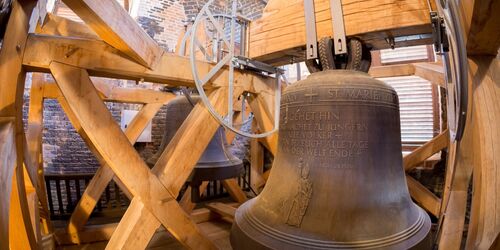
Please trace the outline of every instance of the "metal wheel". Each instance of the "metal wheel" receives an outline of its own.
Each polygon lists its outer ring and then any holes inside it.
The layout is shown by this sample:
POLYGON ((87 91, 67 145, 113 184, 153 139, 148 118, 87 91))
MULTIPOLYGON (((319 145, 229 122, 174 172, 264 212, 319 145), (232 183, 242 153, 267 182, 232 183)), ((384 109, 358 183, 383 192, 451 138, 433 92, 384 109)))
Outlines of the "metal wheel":
POLYGON ((275 98, 274 114, 275 114, 274 128, 270 131, 257 134, 245 132, 235 127, 233 123, 233 98, 234 88, 233 84, 234 76, 234 66, 233 62, 235 58, 234 48, 235 46, 235 33, 237 22, 237 1, 233 1, 230 21, 229 30, 224 29, 225 25, 222 26, 216 19, 209 8, 215 0, 210 0, 202 8, 196 18, 191 28, 189 52, 191 67, 195 84, 201 99, 207 109, 216 120, 224 127, 240 135, 253 138, 261 138, 266 137, 277 131, 279 122, 279 107, 281 91, 280 82, 281 75, 276 75, 275 98), (221 41, 223 49, 220 58, 215 66, 204 76, 200 76, 198 72, 195 55, 196 51, 202 48, 198 40, 195 32, 202 21, 209 22, 213 27, 221 41), (203 88, 206 83, 212 81, 210 80, 227 65, 229 69, 228 86, 228 111, 226 116, 223 116, 218 113, 210 102, 203 88), (229 32, 230 37, 227 36, 229 32))
POLYGON ((447 93, 448 99, 447 103, 448 109, 448 124, 451 140, 461 141, 465 127, 467 115, 468 97, 468 65, 466 48, 465 43, 465 39, 461 31, 464 30, 460 21, 460 10, 454 1, 447 1, 442 5, 444 16, 443 16, 446 27, 450 49, 450 53, 444 53, 443 59, 446 70, 447 93))

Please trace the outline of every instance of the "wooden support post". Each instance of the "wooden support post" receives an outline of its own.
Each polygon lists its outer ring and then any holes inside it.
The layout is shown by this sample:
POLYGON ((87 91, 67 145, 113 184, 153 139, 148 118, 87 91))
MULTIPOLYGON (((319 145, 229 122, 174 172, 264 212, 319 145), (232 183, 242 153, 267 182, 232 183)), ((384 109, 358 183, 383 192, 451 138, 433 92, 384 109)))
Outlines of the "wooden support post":
POLYGON ((69 7, 106 42, 127 55, 141 64, 149 68, 153 68, 160 58, 163 51, 157 44, 119 4, 118 2, 114 1, 86 0, 64 0, 63 2, 69 7))
POLYGON ((30 176, 34 176, 31 179, 35 186, 36 192, 41 206, 42 212, 40 213, 42 220, 44 234, 48 234, 53 231, 48 204, 44 175, 43 157, 42 148, 43 122, 43 100, 44 90, 43 75, 38 73, 33 73, 28 115, 26 137, 28 154, 31 159, 25 161, 30 162, 33 166, 27 165, 30 176))
MULTIPOLYGON (((202 249, 213 248, 212 243, 202 236, 195 225, 175 200, 175 195, 179 192, 173 192, 164 186, 156 176, 152 173, 115 122, 91 82, 89 76, 85 70, 66 65, 61 63, 53 62, 50 66, 51 71, 61 91, 82 128, 88 136, 86 140, 88 144, 93 145, 103 159, 126 186, 134 197, 142 202, 144 209, 140 210, 141 217, 148 217, 152 214, 183 244, 192 248, 202 249), (108 140, 111 136, 112 140, 108 140)), ((122 230, 117 230, 114 235, 121 237, 122 230)), ((127 225, 127 220, 122 220, 122 224, 127 225)), ((133 210, 127 213, 135 213, 133 210)), ((129 237, 130 233, 125 235, 129 237)))
MULTIPOLYGON (((257 193, 266 182, 262 176, 264 169, 264 147, 260 144, 258 139, 251 139, 250 144, 250 174, 251 178, 250 183, 251 188, 257 193)), ((252 123, 253 127, 255 128, 255 123, 252 123)))

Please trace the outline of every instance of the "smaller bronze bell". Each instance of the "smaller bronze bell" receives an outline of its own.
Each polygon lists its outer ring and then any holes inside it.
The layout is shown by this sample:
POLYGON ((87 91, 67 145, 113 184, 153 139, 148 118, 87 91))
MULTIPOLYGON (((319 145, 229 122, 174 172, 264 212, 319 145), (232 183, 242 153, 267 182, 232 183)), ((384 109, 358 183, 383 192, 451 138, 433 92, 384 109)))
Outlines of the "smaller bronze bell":
MULTIPOLYGON (((188 179, 192 191, 191 198, 193 202, 198 202, 200 196, 199 191, 199 187, 203 181, 209 181, 220 180, 238 177, 243 171, 243 164, 241 160, 231 154, 227 147, 224 130, 222 127, 219 127, 200 158, 188 179)), ((179 96, 167 104, 165 132, 160 146, 156 154, 146 161, 150 166, 154 166, 160 156, 177 131, 189 114, 193 108, 194 104, 201 99, 197 96, 191 96, 192 103, 184 96, 179 96)))

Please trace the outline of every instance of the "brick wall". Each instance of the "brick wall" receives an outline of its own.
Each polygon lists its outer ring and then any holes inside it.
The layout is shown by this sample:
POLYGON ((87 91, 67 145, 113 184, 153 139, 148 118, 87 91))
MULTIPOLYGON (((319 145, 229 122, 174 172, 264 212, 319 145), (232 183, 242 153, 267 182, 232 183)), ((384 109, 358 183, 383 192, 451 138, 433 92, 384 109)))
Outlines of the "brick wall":
POLYGON ((178 0, 141 0, 139 7, 137 20, 143 29, 152 37, 166 50, 170 52, 174 51, 179 35, 184 28, 184 22, 186 18, 184 7, 178 0))

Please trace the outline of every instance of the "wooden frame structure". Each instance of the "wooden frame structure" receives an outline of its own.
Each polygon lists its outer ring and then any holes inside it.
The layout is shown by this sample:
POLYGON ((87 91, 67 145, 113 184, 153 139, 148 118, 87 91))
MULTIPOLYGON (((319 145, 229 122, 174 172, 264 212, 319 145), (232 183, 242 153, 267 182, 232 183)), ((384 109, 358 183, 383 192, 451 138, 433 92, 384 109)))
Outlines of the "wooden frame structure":
MULTIPOLYGON (((53 231, 47 211, 41 154, 42 111, 44 98, 54 98, 58 100, 75 128, 99 159, 101 167, 85 193, 70 221, 67 231, 71 242, 81 242, 81 233, 92 209, 105 184, 114 178, 131 200, 130 206, 118 225, 107 231, 114 232, 109 240, 108 248, 138 249, 145 248, 158 227, 163 226, 184 246, 197 249, 212 249, 216 246, 201 233, 193 218, 185 212, 193 209, 191 204, 181 206, 175 199, 191 171, 219 125, 201 104, 197 105, 164 151, 154 168, 150 170, 132 146, 145 125, 163 104, 172 98, 170 94, 110 88, 93 80, 92 76, 151 81, 176 86, 194 86, 187 58, 163 52, 123 9, 113 1, 83 0, 63 0, 87 25, 76 23, 35 11, 45 22, 36 29, 37 33, 30 33, 30 18, 34 10, 43 9, 44 1, 26 0, 14 0, 5 38, 0 53, 0 217, 0 249, 39 248, 42 241, 42 234, 53 231), (104 100, 146 104, 125 133, 115 123, 105 105, 104 100), (22 114, 24 84, 27 72, 52 73, 56 83, 42 84, 38 74, 34 75, 28 120, 28 130, 24 132, 22 114), (190 155, 183 153, 189 149, 190 155)), ((500 145, 500 96, 499 79, 500 61, 495 56, 500 46, 499 15, 484 15, 488 11, 500 11, 500 2, 491 0, 476 0, 461 3, 469 58, 469 95, 470 110, 464 140, 458 144, 449 142, 447 130, 404 158, 405 170, 409 170, 436 152, 448 147, 449 151, 445 191, 443 198, 438 198, 411 177, 407 176, 408 184, 413 198, 428 211, 440 219, 439 249, 455 249, 461 241, 468 185, 473 171, 474 193, 467 245, 467 249, 487 249, 497 244, 500 227, 499 159, 500 145)), ((235 71, 235 98, 245 91, 254 94, 249 103, 255 115, 255 128, 266 131, 273 126, 273 79, 241 71, 235 71)), ((444 84, 442 68, 431 64, 412 64, 373 69, 370 73, 375 76, 418 75, 440 86, 444 84)), ((264 139, 252 141, 252 173, 258 177, 251 186, 260 187, 268 175, 262 171, 262 147, 269 149, 274 155, 277 151, 277 133, 264 139)), ((214 77, 206 89, 215 109, 222 115, 227 109, 227 85, 228 73, 226 68, 214 77)), ((229 217, 234 215, 234 209, 218 204, 211 204, 210 209, 229 217)), ((244 200, 234 181, 228 181, 226 185, 238 202, 244 200)), ((201 73, 208 72, 214 65, 200 61, 197 66, 201 73)))

